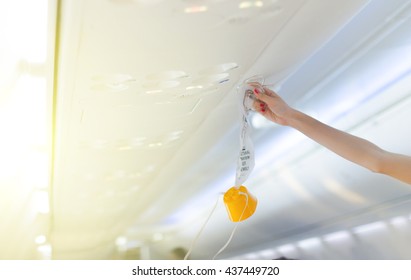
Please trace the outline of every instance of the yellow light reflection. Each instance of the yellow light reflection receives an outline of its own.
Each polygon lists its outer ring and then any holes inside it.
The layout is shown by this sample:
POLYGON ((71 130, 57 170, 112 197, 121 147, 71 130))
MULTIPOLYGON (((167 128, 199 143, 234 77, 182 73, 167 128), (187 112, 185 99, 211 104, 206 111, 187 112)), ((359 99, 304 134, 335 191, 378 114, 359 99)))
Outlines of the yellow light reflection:
POLYGON ((47 191, 38 191, 34 193, 34 206, 37 212, 41 214, 48 214, 50 210, 49 205, 49 195, 47 191))
POLYGON ((46 236, 42 235, 40 235, 35 238, 35 243, 40 245, 45 243, 47 240, 46 236))
POLYGON ((47 31, 48 9, 48 0, 17 0, 15 1, 8 1, 4 4, 7 25, 8 27, 5 31, 5 35, 8 40, 6 41, 9 48, 14 55, 22 60, 25 60, 32 63, 43 63, 46 61, 47 45, 47 31))
POLYGON ((326 189, 340 198, 350 203, 361 205, 363 205, 367 203, 367 199, 366 198, 351 190, 350 189, 334 179, 329 177, 328 177, 324 179, 323 180, 323 184, 326 189))
POLYGON ((301 182, 299 182, 289 169, 284 167, 281 171, 282 172, 282 176, 281 177, 287 184, 295 193, 296 194, 304 200, 312 202, 316 200, 312 194, 307 190, 301 182))
MULTIPOLYGON (((48 167, 47 133, 46 96, 46 83, 44 78, 36 78, 25 75, 17 81, 15 89, 11 92, 7 101, 0 105, 0 126, 2 130, 2 137, 0 137, 0 171, 1 169, 0 178, 14 177, 17 173, 20 175, 27 176, 21 172, 27 170, 38 178, 40 176, 44 178, 44 170, 40 170, 48 167), (30 162, 30 166, 26 165, 30 162)), ((29 181, 33 178, 27 178, 29 181)))
MULTIPOLYGON (((50 30, 48 24, 54 25, 55 14, 49 14, 48 6, 53 0, 1 0, 0 5, 0 133, 0 218, 3 227, 13 230, 0 230, 0 259, 31 258, 35 255, 27 246, 21 251, 21 244, 32 244, 32 250, 36 250, 39 243, 43 244, 42 237, 34 238, 39 232, 48 232, 48 225, 39 221, 37 217, 48 217, 38 214, 46 214, 50 212, 49 189, 51 146, 51 120, 50 95, 47 91, 50 86, 45 78, 51 73, 54 62, 50 60, 50 52, 54 47, 47 48, 52 41, 48 39, 50 30), (53 18, 53 22, 49 22, 49 18, 53 18)), ((46 247, 38 247, 47 254, 51 253, 46 247)))

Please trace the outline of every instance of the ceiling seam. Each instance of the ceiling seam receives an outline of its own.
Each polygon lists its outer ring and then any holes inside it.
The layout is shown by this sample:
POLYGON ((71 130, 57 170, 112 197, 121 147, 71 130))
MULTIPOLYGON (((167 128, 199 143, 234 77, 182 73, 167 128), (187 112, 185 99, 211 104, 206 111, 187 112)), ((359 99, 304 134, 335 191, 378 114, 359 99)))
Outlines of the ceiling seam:
MULTIPOLYGON (((49 231, 48 236, 51 237, 54 230, 55 223, 54 210, 54 194, 55 172, 55 166, 56 160, 55 156, 56 142, 57 111, 57 94, 58 88, 59 60, 60 52, 61 12, 61 0, 55 0, 55 23, 54 40, 53 71, 52 84, 53 82, 52 103, 52 122, 51 126, 52 131, 51 136, 51 144, 50 167, 50 175, 49 198, 49 205, 50 209, 49 213, 50 217, 49 222, 49 231)), ((53 260, 54 254, 52 249, 51 257, 53 260)), ((52 243, 52 239, 50 242, 52 243)))

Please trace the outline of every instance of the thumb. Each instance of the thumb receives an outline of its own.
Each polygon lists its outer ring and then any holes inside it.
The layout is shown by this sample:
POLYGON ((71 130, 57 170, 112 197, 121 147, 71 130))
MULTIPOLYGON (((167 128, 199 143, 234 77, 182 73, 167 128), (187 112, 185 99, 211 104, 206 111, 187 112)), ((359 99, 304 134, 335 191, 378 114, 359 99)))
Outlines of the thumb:
POLYGON ((253 92, 254 94, 257 98, 258 99, 266 103, 270 100, 270 96, 265 93, 265 90, 261 89, 256 87, 256 88, 253 89, 253 92))

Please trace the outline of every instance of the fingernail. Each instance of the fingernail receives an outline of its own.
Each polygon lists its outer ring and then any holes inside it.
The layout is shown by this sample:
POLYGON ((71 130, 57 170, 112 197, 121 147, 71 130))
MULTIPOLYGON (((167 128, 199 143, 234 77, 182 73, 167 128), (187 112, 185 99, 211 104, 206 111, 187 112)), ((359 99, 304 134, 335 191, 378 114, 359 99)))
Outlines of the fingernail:
POLYGON ((254 93, 256 94, 260 94, 261 93, 259 89, 258 88, 254 88, 254 93))

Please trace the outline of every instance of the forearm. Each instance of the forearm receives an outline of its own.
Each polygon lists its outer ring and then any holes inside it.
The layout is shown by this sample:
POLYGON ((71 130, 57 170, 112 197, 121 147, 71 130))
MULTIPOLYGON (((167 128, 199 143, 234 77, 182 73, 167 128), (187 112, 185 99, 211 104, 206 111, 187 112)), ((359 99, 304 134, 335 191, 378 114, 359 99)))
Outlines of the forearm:
POLYGON ((293 110, 288 119, 288 125, 298 130, 305 135, 320 144, 337 154, 346 159, 362 166, 374 172, 381 172, 381 158, 384 151, 377 146, 366 140, 349 134, 329 126, 299 111, 293 110))
POLYGON ((257 100, 254 105, 255 109, 268 119, 278 124, 292 127, 323 146, 346 159, 364 167, 372 171, 388 175, 407 183, 411 184, 411 157, 385 151, 367 140, 354 136, 329 126, 309 116, 290 107, 273 91, 267 88, 262 88, 256 87, 254 90, 257 100))

